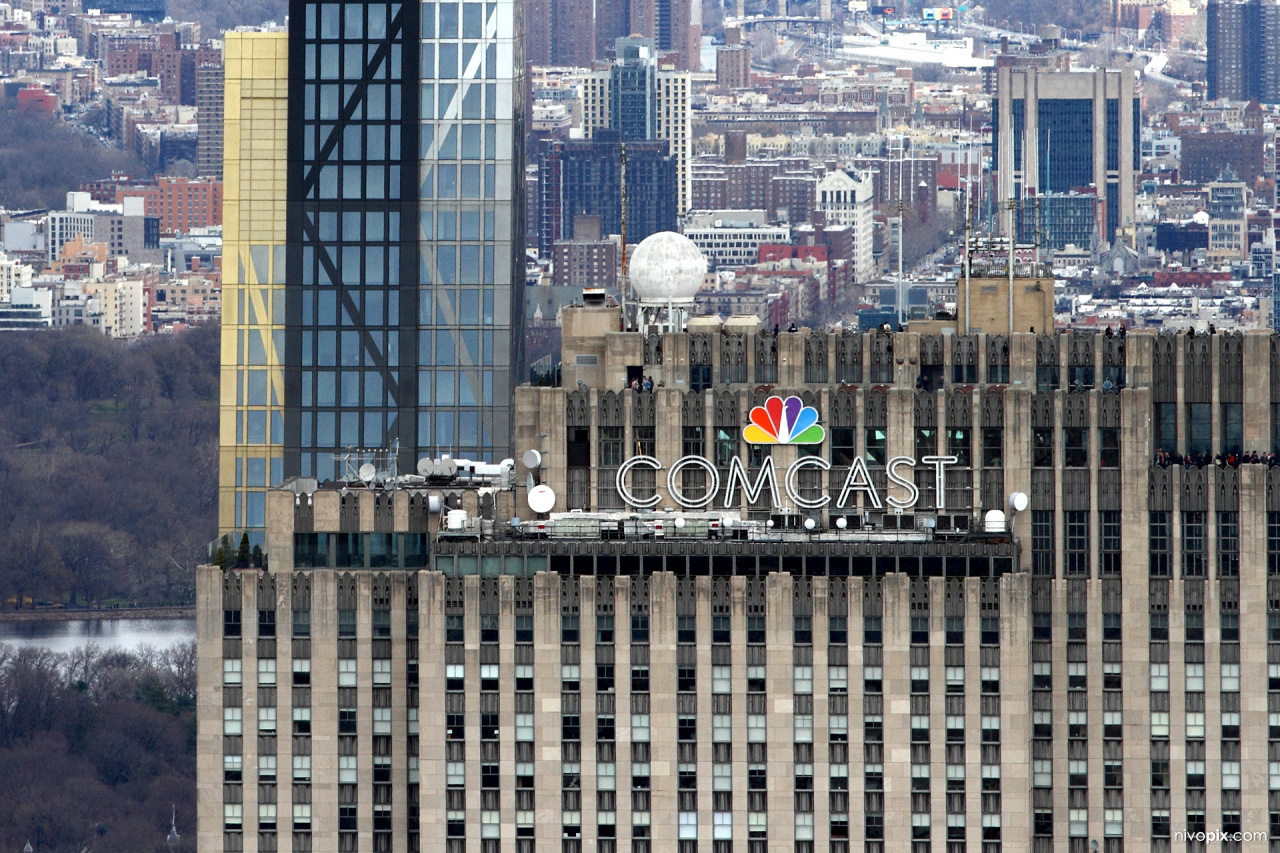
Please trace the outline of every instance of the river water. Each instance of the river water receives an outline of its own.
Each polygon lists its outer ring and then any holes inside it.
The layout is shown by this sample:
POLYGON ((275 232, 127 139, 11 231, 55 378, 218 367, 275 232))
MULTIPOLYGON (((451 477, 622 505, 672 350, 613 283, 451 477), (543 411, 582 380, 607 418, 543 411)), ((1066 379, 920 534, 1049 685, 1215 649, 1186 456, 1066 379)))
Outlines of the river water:
POLYGON ((195 618, 160 618, 150 619, 128 618, 112 619, 94 618, 73 620, 39 620, 12 622, 0 622, 0 643, 21 647, 38 647, 61 653, 91 644, 103 649, 122 650, 134 650, 144 647, 164 649, 183 642, 193 640, 195 636, 195 618))

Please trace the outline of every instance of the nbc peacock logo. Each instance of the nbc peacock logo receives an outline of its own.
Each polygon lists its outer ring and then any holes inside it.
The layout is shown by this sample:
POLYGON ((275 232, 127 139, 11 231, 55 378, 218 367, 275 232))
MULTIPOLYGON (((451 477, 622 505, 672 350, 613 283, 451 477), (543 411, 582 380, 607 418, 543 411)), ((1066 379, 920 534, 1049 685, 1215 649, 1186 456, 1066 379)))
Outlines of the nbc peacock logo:
POLYGON ((750 444, 781 444, 808 445, 819 444, 825 439, 825 429, 817 423, 819 415, 814 407, 804 405, 798 396, 784 398, 772 396, 765 400, 764 405, 754 407, 749 414, 749 422, 743 433, 744 440, 750 444))

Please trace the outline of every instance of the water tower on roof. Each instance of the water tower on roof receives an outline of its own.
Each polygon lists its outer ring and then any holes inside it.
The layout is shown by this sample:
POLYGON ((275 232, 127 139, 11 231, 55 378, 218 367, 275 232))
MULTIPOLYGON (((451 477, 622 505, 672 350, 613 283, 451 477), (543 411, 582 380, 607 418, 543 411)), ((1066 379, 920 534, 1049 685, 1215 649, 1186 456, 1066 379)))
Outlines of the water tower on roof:
POLYGON ((638 245, 628 265, 628 279, 638 306, 638 329, 647 334, 683 331, 687 317, 707 271, 707 262, 700 249, 689 238, 674 232, 659 232, 649 236, 638 245))

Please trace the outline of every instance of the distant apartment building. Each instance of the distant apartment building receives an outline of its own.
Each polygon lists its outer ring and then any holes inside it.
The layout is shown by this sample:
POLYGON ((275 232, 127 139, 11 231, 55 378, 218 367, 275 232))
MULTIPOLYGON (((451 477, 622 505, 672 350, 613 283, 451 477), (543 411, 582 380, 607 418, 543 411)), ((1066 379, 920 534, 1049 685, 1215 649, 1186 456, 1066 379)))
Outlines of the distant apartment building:
POLYGON ((221 64, 221 50, 213 44, 197 46, 183 46, 181 35, 175 31, 114 36, 107 39, 104 60, 106 76, 114 77, 142 72, 159 80, 161 94, 168 104, 194 105, 196 101, 197 69, 204 64, 221 64))
POLYGON ((1207 93, 1210 100, 1248 100, 1254 97, 1263 103, 1280 103, 1280 5, 1262 0, 1228 0, 1224 2, 1210 2, 1207 7, 1206 30, 1207 63, 1206 70, 1207 93))
POLYGON ((915 214, 923 213, 930 217, 937 209, 938 167, 938 155, 927 156, 855 158, 852 164, 853 171, 869 175, 872 185, 875 205, 882 210, 896 207, 900 200, 904 202, 907 209, 915 214))
POLYGON ((158 263, 163 259, 159 244, 160 218, 146 214, 146 200, 139 198, 126 198, 118 205, 105 205, 93 202, 88 192, 68 192, 67 197, 67 209, 48 213, 46 239, 48 262, 61 259, 63 246, 69 241, 78 237, 86 241, 106 244, 109 258, 128 256, 132 261, 158 263))
POLYGON ((159 218, 159 231, 164 234, 185 233, 193 229, 220 226, 222 222, 223 190, 222 181, 215 179, 192 180, 182 177, 158 176, 154 185, 119 188, 116 193, 116 203, 122 203, 125 198, 136 197, 144 199, 146 215, 159 218))
POLYGON ((618 285, 619 248, 617 241, 603 238, 600 217, 592 216, 580 216, 575 218, 573 239, 557 242, 553 248, 552 283, 557 286, 563 286, 615 290, 618 285))
POLYGON ((0 250, 0 302, 7 302, 14 288, 27 287, 31 286, 32 272, 31 266, 10 258, 6 253, 0 250))
POLYGON ((589 67, 596 59, 595 9, 592 0, 529 0, 524 9, 526 60, 533 65, 589 67))
POLYGON ((1266 173, 1265 138, 1264 133, 1223 131, 1198 133, 1194 129, 1181 134, 1181 157, 1179 178, 1185 183, 1207 183, 1220 180, 1228 169, 1239 179, 1251 184, 1266 173))
POLYGON ((837 170, 824 177, 818 186, 817 208, 823 213, 826 225, 849 225, 853 239, 853 250, 850 258, 854 265, 854 280, 860 283, 870 280, 875 275, 875 265, 872 252, 874 219, 873 189, 870 178, 857 178, 842 170, 837 170))
POLYGON ((1248 195, 1245 185, 1239 182, 1218 182, 1207 185, 1209 219, 1207 259, 1210 263, 1227 263, 1244 260, 1248 255, 1248 195))
POLYGON ((224 103, 224 67, 220 62, 203 64, 196 68, 197 141, 196 174, 201 177, 222 179, 224 103))
POLYGON ((110 279, 103 281, 85 282, 83 286, 84 293, 96 298, 101 316, 101 328, 105 335, 115 338, 133 338, 150 330, 147 293, 143 280, 139 278, 125 279, 110 279))
POLYGON ((721 87, 732 89, 746 88, 751 85, 751 74, 750 70, 751 50, 748 45, 732 45, 718 48, 716 52, 716 84, 721 87))

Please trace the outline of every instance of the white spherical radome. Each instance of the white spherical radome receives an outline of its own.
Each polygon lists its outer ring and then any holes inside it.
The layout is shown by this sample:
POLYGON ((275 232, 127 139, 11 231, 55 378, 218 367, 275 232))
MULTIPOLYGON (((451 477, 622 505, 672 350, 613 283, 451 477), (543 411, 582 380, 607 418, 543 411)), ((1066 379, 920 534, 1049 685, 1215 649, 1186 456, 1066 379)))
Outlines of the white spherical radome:
POLYGON ((700 249, 685 236, 674 232, 659 232, 649 236, 640 243, 628 263, 628 279, 637 299, 642 302, 692 301, 702 285, 707 268, 707 262, 700 249))

